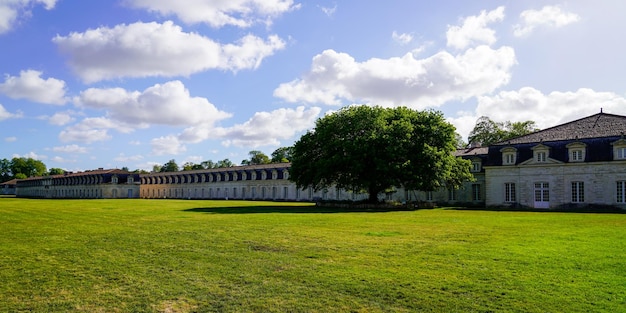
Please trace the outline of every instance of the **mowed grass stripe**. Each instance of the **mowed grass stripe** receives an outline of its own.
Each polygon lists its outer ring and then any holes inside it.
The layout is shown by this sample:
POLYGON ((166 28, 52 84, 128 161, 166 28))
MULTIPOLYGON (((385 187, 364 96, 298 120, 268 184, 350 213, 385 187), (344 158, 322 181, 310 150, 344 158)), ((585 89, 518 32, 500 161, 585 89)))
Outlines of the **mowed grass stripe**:
POLYGON ((617 312, 626 310, 626 215, 471 211, 441 209, 392 212, 343 212, 317 208, 309 204, 236 201, 130 200, 37 200, 1 198, 0 207, 0 312, 400 312, 428 311, 441 312, 617 312))

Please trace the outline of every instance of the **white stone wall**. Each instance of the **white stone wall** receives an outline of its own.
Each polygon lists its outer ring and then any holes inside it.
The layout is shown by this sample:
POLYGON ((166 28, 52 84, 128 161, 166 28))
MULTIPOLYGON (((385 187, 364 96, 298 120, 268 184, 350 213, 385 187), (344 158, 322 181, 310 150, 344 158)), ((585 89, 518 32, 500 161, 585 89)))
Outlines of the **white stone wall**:
POLYGON ((572 182, 580 181, 584 182, 584 202, 577 205, 589 205, 594 204, 615 206, 626 208, 624 203, 616 203, 616 181, 626 180, 626 161, 612 161, 608 162, 578 163, 544 164, 485 167, 486 175, 486 206, 512 205, 505 202, 505 192, 504 187, 505 183, 516 183, 516 202, 523 206, 534 207, 534 183, 539 182, 547 182, 549 186, 549 207, 554 208, 572 203, 572 193, 571 186, 572 182))

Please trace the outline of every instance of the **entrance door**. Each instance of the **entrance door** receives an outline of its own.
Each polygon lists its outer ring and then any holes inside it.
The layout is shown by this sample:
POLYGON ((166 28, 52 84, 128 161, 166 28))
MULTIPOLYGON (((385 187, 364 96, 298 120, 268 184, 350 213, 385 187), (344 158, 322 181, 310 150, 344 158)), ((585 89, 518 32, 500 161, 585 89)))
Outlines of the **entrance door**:
POLYGON ((546 182, 538 182, 534 184, 534 208, 545 208, 545 209, 549 208, 549 184, 546 182))

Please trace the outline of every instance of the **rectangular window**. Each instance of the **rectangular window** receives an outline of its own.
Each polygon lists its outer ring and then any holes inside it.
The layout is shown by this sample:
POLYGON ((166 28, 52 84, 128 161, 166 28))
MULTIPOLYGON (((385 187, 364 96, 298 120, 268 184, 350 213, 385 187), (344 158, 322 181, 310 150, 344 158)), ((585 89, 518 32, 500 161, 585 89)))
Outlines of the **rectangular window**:
POLYGON ((433 201, 433 192, 431 191, 427 191, 426 194, 426 201, 433 201))
POLYGON ((571 157, 571 161, 583 161, 583 151, 581 150, 573 150, 572 153, 571 157))
POLYGON ((571 183, 572 193, 572 202, 575 203, 580 203, 584 202, 584 182, 573 182, 571 183))
POLYGON ((616 202, 619 203, 626 203, 626 181, 617 181, 616 186, 617 186, 616 195, 616 202))
POLYGON ((537 155, 537 162, 546 162, 546 152, 537 152, 536 157, 537 155))
POLYGON ((449 189, 448 192, 448 200, 451 201, 456 201, 456 190, 454 189, 449 189))
POLYGON ((504 164, 509 165, 515 164, 515 154, 511 153, 508 153, 504 155, 504 164))
POLYGON ((480 184, 472 184, 472 200, 475 201, 480 201, 481 199, 481 188, 480 184))
POLYGON ((540 183, 535 183, 535 202, 549 202, 549 185, 546 181, 545 183, 539 182, 540 183))
POLYGON ((626 159, 626 147, 618 147, 620 148, 616 148, 616 155, 617 159, 626 159))
POLYGON ((516 190, 515 183, 505 183, 505 202, 516 202, 516 190))
POLYGON ((479 162, 473 162, 472 165, 472 172, 480 172, 481 170, 481 163, 479 162))

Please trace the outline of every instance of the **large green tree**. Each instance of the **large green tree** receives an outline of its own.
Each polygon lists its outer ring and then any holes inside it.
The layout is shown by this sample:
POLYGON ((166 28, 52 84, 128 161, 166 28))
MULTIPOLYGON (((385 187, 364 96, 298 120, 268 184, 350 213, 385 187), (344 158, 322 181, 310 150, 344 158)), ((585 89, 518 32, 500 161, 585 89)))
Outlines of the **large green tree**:
POLYGON ((378 200, 378 194, 392 187, 402 187, 412 190, 433 190, 442 186, 457 187, 464 181, 472 179, 469 161, 454 157, 456 140, 454 127, 444 119, 442 113, 435 111, 416 111, 404 107, 390 108, 363 106, 350 106, 317 120, 314 130, 307 132, 294 144, 290 177, 299 188, 312 187, 317 190, 334 185, 342 188, 369 192, 369 201, 374 202, 378 200))
POLYGON ((21 157, 21 158, 15 157, 10 161, 10 166, 11 172, 14 178, 24 178, 36 176, 42 176, 47 173, 47 169, 45 164, 41 161, 30 158, 21 157))
POLYGON ((496 143, 505 141, 509 139, 517 137, 539 130, 534 121, 514 122, 507 121, 505 122, 495 122, 486 116, 482 116, 477 121, 475 126, 468 136, 468 140, 470 144, 475 144, 483 146, 487 146, 496 143))

